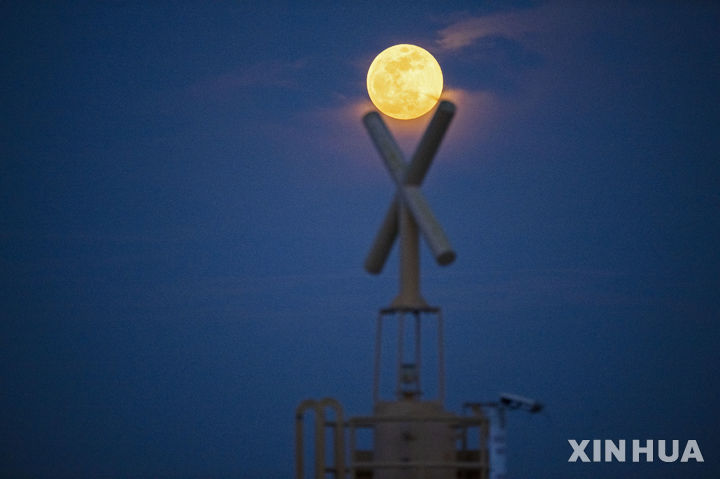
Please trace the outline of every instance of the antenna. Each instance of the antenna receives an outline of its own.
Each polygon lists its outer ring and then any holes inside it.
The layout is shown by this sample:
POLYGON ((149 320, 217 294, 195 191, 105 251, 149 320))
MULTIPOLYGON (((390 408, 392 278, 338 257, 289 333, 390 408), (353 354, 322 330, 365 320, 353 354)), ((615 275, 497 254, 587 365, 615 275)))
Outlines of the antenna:
POLYGON ((420 276, 419 239, 421 232, 439 265, 448 265, 454 261, 456 255, 445 233, 420 189, 422 183, 453 117, 456 109, 454 104, 443 100, 438 106, 409 163, 405 161, 403 154, 379 114, 373 110, 363 117, 363 122, 396 187, 396 194, 386 214, 365 261, 365 269, 372 274, 378 274, 382 271, 395 241, 399 237, 399 292, 388 308, 381 309, 378 319, 375 350, 374 401, 377 406, 381 401, 381 378, 384 323, 389 319, 396 320, 397 327, 396 370, 396 396, 398 400, 417 400, 423 395, 420 386, 423 376, 421 369, 421 336, 423 317, 428 315, 435 319, 437 342, 436 400, 441 404, 444 398, 444 361, 442 331, 442 317, 440 308, 429 306, 421 293, 420 276))
POLYGON ((381 272, 396 238, 400 236, 400 292, 390 306, 395 309, 414 310, 429 308, 420 291, 419 232, 421 232, 431 249, 438 264, 445 266, 453 262, 456 254, 420 189, 422 183, 455 112, 455 105, 448 101, 441 101, 409 164, 405 162, 401 151, 379 114, 374 111, 364 115, 363 122, 366 128, 397 187, 396 195, 386 214, 365 262, 365 269, 374 275, 381 272))
POLYGON ((378 274, 382 271, 395 241, 399 238, 399 292, 388 307, 381 309, 378 316, 375 343, 373 406, 372 415, 345 418, 339 402, 330 398, 302 401, 296 413, 296 479, 305 479, 306 459, 304 426, 309 425, 308 416, 314 416, 314 479, 325 479, 330 473, 334 479, 438 479, 473 478, 500 479, 506 477, 505 458, 505 409, 520 408, 535 412, 543 408, 539 402, 516 395, 502 394, 499 403, 467 403, 464 415, 457 415, 444 408, 444 365, 443 322, 440 308, 428 305, 420 291, 419 240, 421 233, 439 265, 446 266, 455 260, 456 254, 420 188, 456 110, 454 103, 441 101, 409 162, 405 161, 402 153, 380 115, 374 111, 363 116, 363 122, 396 187, 396 192, 372 244, 364 265, 369 274, 378 274), (395 398, 389 398, 380 392, 383 359, 389 368, 395 367, 395 398), (424 394, 420 387, 427 385, 421 366, 434 362, 437 367, 436 383, 429 381, 431 394, 424 394), (428 333, 422 332, 427 316, 437 321, 428 333), (422 349, 433 349, 433 335, 436 340, 436 355, 424 355, 422 349), (392 320, 397 329, 386 328, 387 320, 392 320))

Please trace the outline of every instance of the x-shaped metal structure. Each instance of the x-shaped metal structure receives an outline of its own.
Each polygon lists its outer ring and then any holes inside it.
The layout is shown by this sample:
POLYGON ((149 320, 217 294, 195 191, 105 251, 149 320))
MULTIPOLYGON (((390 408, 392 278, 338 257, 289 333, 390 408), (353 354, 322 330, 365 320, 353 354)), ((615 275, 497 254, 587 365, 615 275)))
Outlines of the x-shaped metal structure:
POLYGON ((397 187, 396 195, 386 214, 365 262, 365 269, 372 274, 380 273, 389 255, 396 237, 400 236, 400 292, 391 304, 392 308, 400 310, 422 310, 429 307, 420 292, 419 264, 419 233, 421 232, 429 245, 439 265, 447 265, 453 262, 456 256, 443 230, 422 193, 420 187, 436 153, 455 112, 455 105, 448 101, 441 101, 408 165, 405 161, 403 155, 387 127, 378 113, 373 111, 364 116, 363 122, 397 187))

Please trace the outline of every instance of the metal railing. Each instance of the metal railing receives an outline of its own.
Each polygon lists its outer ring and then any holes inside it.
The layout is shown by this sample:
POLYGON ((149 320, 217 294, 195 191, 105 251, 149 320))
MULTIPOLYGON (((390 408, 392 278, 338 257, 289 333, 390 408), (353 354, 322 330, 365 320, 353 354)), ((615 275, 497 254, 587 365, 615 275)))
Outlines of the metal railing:
POLYGON ((337 400, 330 398, 319 400, 305 400, 296 409, 296 479, 305 479, 305 469, 304 421, 306 412, 310 410, 314 413, 314 479, 326 479, 330 473, 334 479, 372 479, 380 469, 412 470, 415 478, 422 479, 432 471, 447 470, 447 478, 480 479, 487 479, 489 475, 488 439, 489 431, 489 420, 481 414, 470 416, 459 416, 448 414, 418 417, 408 416, 364 416, 354 417, 344 421, 342 408, 337 400), (357 430, 367 429, 374 433, 377 425, 389 423, 400 423, 404 425, 435 423, 446 423, 454 432, 454 459, 445 461, 434 459, 412 458, 408 460, 377 460, 373 450, 376 446, 374 437, 372 449, 358 449, 357 440, 357 430), (326 461, 326 438, 328 430, 332 433, 333 458, 331 464, 326 461), (327 408, 334 409, 335 419, 330 421, 326 415, 327 408), (473 429, 477 435, 477 444, 471 444, 469 437, 473 429), (348 451, 346 451, 346 433, 349 437, 348 451))

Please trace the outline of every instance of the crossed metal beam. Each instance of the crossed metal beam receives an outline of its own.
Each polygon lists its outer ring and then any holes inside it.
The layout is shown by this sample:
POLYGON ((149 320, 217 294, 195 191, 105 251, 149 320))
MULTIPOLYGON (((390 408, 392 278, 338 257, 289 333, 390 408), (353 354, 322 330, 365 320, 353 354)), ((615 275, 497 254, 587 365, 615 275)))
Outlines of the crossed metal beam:
POLYGON ((365 269, 372 274, 380 273, 389 255, 396 237, 400 236, 400 292, 393 302, 391 307, 401 309, 423 309, 428 307, 420 292, 419 279, 419 250, 418 239, 420 231, 431 249, 439 265, 447 265, 453 262, 456 256, 441 226, 435 217, 420 188, 445 133, 455 112, 455 105, 448 101, 442 101, 439 105, 408 165, 405 161, 403 155, 387 127, 378 113, 373 111, 363 117, 364 124, 397 187, 396 195, 387 212, 365 261, 365 269))

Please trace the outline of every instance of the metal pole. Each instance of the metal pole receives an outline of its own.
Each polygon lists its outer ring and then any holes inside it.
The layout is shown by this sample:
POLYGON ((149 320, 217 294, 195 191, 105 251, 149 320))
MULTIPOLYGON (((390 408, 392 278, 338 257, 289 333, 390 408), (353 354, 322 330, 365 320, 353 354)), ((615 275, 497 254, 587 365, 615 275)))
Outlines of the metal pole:
MULTIPOLYGON (((406 170, 403 179, 403 184, 417 186, 421 185, 455 112, 455 106, 451 102, 441 101, 420 142, 406 170)), ((398 214, 399 202, 396 196, 386 213, 383 221, 364 264, 366 270, 373 274, 379 274, 384 266, 398 232, 398 214)))
POLYGON ((404 184, 420 186, 431 164, 433 158, 439 148, 442 139, 455 113, 455 105, 448 101, 442 101, 439 105, 420 142, 415 152, 407 169, 407 173, 404 179, 404 184))
POLYGON ((351 418, 349 423, 350 431, 350 479, 356 479, 356 468, 355 464, 356 446, 356 429, 355 424, 351 418))
POLYGON ((398 211, 400 207, 400 203, 396 195, 387 211, 382 224, 375 238, 365 261, 364 266, 367 271, 372 274, 379 274, 381 271, 389 255, 398 233, 398 211))
MULTIPOLYGON (((333 435, 334 445, 333 449, 334 455, 334 466, 336 479, 345 479, 345 451, 343 427, 344 427, 344 417, 342 407, 338 401, 332 398, 324 398, 319 404, 323 411, 323 419, 325 419, 324 413, 325 408, 329 407, 333 409, 335 413, 335 419, 334 424, 326 422, 326 425, 333 425, 333 435)), ((322 432, 324 436, 324 428, 322 432)))
POLYGON ((303 456, 304 452, 303 435, 303 416, 301 412, 299 412, 300 406, 296 415, 296 433, 295 437, 296 441, 296 479, 304 479, 304 471, 303 456))
POLYGON ((418 390, 418 394, 421 394, 421 376, 422 378, 421 369, 421 320, 419 311, 414 311, 415 323, 415 355, 416 381, 417 388, 418 390))
MULTIPOLYGON (((415 185, 405 186, 406 167, 402 153, 386 126, 377 112, 371 112, 364 116, 363 121, 375 145, 398 188, 398 192, 403 204, 407 205, 434 253, 437 261, 442 265, 448 264, 454 260, 455 254, 448 240, 426 201, 415 185)), ((373 265, 378 262, 377 257, 372 261, 373 265)))
POLYGON ((398 295, 393 301, 392 306, 418 308, 427 306, 426 302, 422 296, 420 290, 420 267, 419 238, 418 225, 414 220, 405 204, 401 204, 400 211, 400 263, 399 286, 400 291, 398 295))
POLYGON ((398 323, 398 348, 396 380, 396 394, 398 398, 402 398, 402 377, 404 349, 404 315, 405 313, 401 311, 399 314, 398 323))
POLYGON ((417 186, 404 186, 401 190, 403 202, 411 212, 414 219, 436 258, 437 263, 444 266, 453 262, 456 256, 449 241, 440 224, 435 217, 427 202, 417 186))
POLYGON ((325 467, 325 446, 324 415, 324 410, 320 407, 316 407, 315 410, 315 479, 323 479, 325 475, 324 471, 325 467))
POLYGON ((379 387, 381 372, 380 372, 382 340, 382 328, 383 314, 380 312, 377 319, 376 337, 375 358, 374 377, 373 400, 375 404, 379 402, 379 387))
POLYGON ((439 309, 436 314, 438 318, 438 390, 439 388, 438 394, 440 402, 444 404, 445 392, 445 379, 444 374, 445 370, 444 365, 444 353, 443 330, 443 322, 442 313, 439 309))

